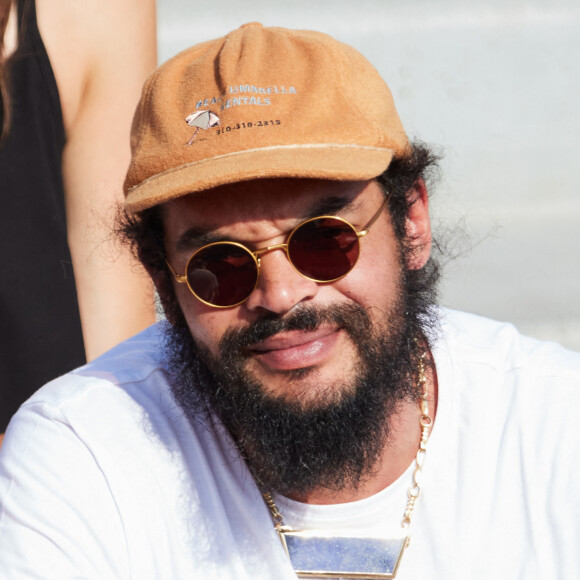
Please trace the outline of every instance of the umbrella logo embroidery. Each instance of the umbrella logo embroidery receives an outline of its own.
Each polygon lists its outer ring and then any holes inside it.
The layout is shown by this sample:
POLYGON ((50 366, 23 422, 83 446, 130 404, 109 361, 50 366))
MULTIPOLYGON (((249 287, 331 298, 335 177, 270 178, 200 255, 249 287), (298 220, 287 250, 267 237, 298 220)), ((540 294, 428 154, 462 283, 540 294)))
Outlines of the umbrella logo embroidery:
POLYGON ((195 131, 186 145, 192 145, 197 134, 200 128, 206 130, 212 127, 218 126, 221 123, 219 118, 213 111, 209 110, 204 110, 193 113, 187 116, 185 120, 188 126, 195 127, 195 131))

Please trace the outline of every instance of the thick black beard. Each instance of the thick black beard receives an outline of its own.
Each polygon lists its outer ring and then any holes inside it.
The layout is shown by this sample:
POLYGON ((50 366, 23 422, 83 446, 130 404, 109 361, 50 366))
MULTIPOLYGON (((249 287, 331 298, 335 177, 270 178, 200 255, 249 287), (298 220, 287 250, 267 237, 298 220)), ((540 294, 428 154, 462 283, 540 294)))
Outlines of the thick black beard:
MULTIPOLYGON (((204 347, 194 344, 189 328, 182 316, 168 331, 166 346, 170 363, 173 395, 191 421, 207 420, 217 416, 229 431, 259 486, 286 495, 302 495, 317 489, 336 491, 357 488, 376 471, 382 450, 388 444, 390 419, 403 401, 417 401, 419 394, 416 384, 417 360, 425 353, 436 336, 438 321, 434 305, 437 265, 433 264, 425 271, 405 271, 402 277, 399 295, 390 312, 383 313, 380 332, 364 308, 356 303, 338 304, 324 309, 300 306, 289 317, 266 316, 255 321, 251 326, 227 332, 220 344, 220 355, 214 358, 204 347), (358 351, 355 378, 348 384, 338 384, 322 392, 315 403, 304 404, 267 393, 261 384, 244 370, 249 346, 283 330, 312 330, 325 322, 338 325, 347 332, 358 351)), ((310 369, 287 373, 289 381, 308 374, 310 369)))

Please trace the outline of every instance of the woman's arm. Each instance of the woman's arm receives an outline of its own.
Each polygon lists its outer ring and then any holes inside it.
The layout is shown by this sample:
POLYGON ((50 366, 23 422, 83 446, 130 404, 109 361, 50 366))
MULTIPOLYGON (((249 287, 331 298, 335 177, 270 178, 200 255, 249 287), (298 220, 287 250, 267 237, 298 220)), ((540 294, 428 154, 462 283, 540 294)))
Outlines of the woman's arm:
POLYGON ((144 80, 156 65, 155 0, 37 0, 38 23, 55 73, 60 95, 67 140, 63 158, 63 167, 68 225, 67 230, 75 275, 86 354, 90 360, 153 322, 155 318, 152 282, 126 249, 117 243, 112 233, 118 204, 122 201, 122 185, 130 156, 129 136, 132 118, 144 80))

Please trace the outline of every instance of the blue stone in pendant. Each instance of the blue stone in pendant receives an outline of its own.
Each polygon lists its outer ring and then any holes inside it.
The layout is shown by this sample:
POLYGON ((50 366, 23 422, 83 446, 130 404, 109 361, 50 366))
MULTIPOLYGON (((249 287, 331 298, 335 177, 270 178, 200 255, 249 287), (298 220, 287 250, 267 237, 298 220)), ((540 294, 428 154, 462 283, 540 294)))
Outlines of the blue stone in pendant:
POLYGON ((355 536, 350 532, 342 532, 319 530, 296 531, 292 530, 280 530, 280 537, 298 577, 341 578, 354 578, 385 579, 394 578, 403 552, 407 544, 407 536, 386 539, 377 537, 355 536))

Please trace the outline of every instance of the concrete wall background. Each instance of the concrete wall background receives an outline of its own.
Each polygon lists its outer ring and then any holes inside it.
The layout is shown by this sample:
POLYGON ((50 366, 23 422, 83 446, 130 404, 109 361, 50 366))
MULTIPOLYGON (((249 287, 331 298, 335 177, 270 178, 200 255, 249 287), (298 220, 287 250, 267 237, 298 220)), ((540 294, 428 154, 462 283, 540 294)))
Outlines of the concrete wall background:
POLYGON ((466 3, 458 0, 408 0, 404 3, 387 0, 300 0, 277 2, 242 0, 205 4, 182 0, 158 0, 160 58, 162 62, 183 48, 223 34, 245 22, 257 20, 269 25, 322 30, 354 46, 370 59, 390 86, 408 134, 443 148, 443 175, 432 201, 433 221, 442 229, 458 226, 468 234, 458 238, 456 246, 463 255, 446 266, 442 295, 443 304, 515 323, 521 331, 542 338, 553 339, 580 351, 580 262, 579 258, 580 188, 580 6, 576 0, 529 1, 503 0, 466 3))

